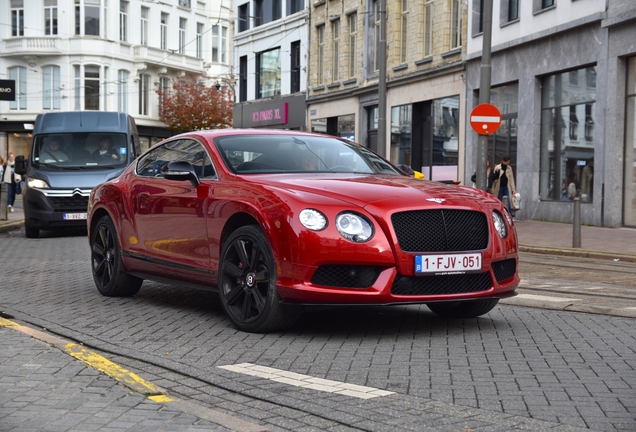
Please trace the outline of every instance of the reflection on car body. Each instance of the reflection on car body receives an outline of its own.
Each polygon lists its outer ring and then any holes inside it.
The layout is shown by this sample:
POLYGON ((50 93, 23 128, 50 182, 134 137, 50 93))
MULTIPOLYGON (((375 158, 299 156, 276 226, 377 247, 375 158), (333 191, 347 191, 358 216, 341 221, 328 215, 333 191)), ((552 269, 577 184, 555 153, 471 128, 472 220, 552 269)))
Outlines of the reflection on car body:
POLYGON ((233 324, 243 331, 261 332, 284 328, 293 324, 305 304, 394 304, 425 303, 434 313, 448 317, 476 317, 491 311, 500 299, 514 294, 519 281, 516 232, 511 216, 497 199, 476 189, 414 179, 368 149, 337 137, 290 131, 222 130, 187 133, 171 138, 148 150, 119 177, 94 189, 89 202, 89 238, 94 279, 99 291, 106 296, 127 296, 137 294, 144 279, 165 280, 217 290, 225 312, 233 324), (297 163, 305 157, 312 158, 312 166, 297 163))

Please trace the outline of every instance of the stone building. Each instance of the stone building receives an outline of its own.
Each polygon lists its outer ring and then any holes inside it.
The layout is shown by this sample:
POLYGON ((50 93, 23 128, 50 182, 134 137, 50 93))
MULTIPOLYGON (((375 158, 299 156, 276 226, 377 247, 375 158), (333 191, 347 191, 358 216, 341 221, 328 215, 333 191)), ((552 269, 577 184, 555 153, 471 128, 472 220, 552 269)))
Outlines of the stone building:
MULTIPOLYGON (((511 155, 518 190, 522 196, 523 208, 519 216, 524 218, 566 222, 572 221, 574 197, 580 198, 582 223, 606 226, 636 226, 636 139, 633 125, 636 121, 634 106, 636 88, 636 4, 631 0, 591 0, 583 1, 561 0, 494 0, 493 17, 491 103, 498 106, 503 115, 502 127, 490 140, 488 155, 492 163, 498 163, 503 155, 511 155)), ((479 92, 479 68, 481 60, 482 38, 480 0, 469 0, 468 34, 466 60, 467 106, 469 110, 477 104, 479 92)), ((477 134, 468 132, 466 136, 466 161, 464 177, 469 177, 476 167, 477 134)))
POLYGON ((378 58, 378 43, 381 9, 379 0, 318 0, 310 4, 310 39, 307 108, 307 124, 310 130, 349 138, 378 151, 396 163, 406 164, 430 177, 441 179, 457 179, 459 173, 464 171, 463 139, 465 132, 465 75, 463 57, 465 53, 466 9, 463 0, 425 0, 418 2, 387 0, 386 28, 387 124, 386 148, 378 148, 378 82, 381 63, 378 58))

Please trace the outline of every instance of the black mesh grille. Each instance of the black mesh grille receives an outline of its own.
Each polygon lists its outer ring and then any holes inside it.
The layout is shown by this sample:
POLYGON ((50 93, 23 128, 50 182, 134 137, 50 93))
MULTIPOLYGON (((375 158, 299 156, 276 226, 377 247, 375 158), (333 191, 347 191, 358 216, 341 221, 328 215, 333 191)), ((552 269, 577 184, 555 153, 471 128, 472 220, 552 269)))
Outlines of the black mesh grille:
POLYGON ((311 280, 312 283, 317 285, 348 288, 366 288, 372 286, 377 279, 382 269, 381 267, 367 266, 328 265, 318 267, 311 280))
POLYGON ((399 295, 437 295, 450 294, 469 293, 483 291, 490 289, 492 285, 489 271, 484 273, 474 274, 434 276, 411 277, 397 276, 391 288, 391 293, 399 295))
POLYGON ((50 197, 49 201, 55 211, 77 211, 86 212, 88 208, 88 197, 78 196, 80 195, 75 195, 71 197, 50 197))
POLYGON ((508 259, 502 261, 494 262, 491 264, 495 277, 498 282, 501 282, 511 278, 514 276, 516 269, 516 259, 508 259))
POLYGON ((442 209, 438 210, 429 210, 402 212, 392 215, 392 223, 401 249, 406 252, 436 252, 482 250, 487 248, 489 239, 488 221, 484 213, 474 211, 442 209))

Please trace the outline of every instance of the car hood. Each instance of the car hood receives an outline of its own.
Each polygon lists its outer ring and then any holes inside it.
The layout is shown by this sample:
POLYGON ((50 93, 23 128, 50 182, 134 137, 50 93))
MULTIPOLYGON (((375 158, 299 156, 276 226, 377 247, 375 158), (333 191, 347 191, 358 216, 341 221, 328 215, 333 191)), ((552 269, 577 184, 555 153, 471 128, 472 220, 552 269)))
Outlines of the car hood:
POLYGON ((408 177, 373 175, 314 175, 289 177, 280 175, 260 179, 262 184, 289 190, 314 194, 337 199, 364 208, 370 206, 399 208, 418 207, 441 204, 483 209, 484 204, 499 202, 491 196, 473 188, 444 184, 432 181, 419 180, 408 177))
POLYGON ((121 174, 124 168, 113 170, 67 170, 51 171, 35 170, 29 173, 29 177, 36 178, 46 181, 52 189, 72 189, 76 188, 85 189, 91 189, 98 185, 116 177, 121 174))

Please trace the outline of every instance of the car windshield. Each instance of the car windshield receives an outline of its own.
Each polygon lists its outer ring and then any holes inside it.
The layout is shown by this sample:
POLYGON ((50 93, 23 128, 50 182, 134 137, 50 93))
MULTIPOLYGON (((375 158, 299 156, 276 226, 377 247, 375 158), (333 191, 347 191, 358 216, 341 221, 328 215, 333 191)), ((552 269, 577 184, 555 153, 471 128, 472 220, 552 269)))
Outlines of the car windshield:
POLYGON ((317 137, 300 135, 296 136, 286 135, 245 135, 241 136, 228 136, 215 139, 215 143, 230 170, 238 174, 293 173, 316 173, 320 172, 337 173, 349 173, 405 175, 388 162, 366 148, 354 143, 331 137, 317 137))
POLYGON ((127 140, 125 134, 83 133, 65 133, 59 134, 40 135, 36 136, 31 157, 32 163, 63 169, 68 168, 86 168, 105 169, 125 166, 127 161, 127 140))

